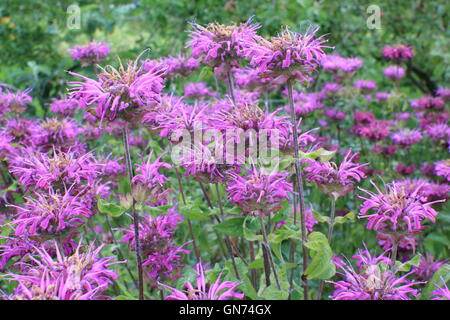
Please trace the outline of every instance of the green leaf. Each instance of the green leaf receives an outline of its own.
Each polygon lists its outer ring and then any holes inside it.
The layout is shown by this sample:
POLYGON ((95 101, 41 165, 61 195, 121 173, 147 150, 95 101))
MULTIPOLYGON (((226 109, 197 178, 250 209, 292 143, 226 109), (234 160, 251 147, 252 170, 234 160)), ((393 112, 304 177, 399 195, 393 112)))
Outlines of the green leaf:
POLYGON ((259 222, 258 224, 258 218, 253 217, 248 215, 245 219, 243 226, 243 235, 246 240, 251 241, 260 241, 263 239, 263 235, 259 235, 255 234, 260 230, 259 222))
POLYGON ((262 258, 258 258, 256 259, 250 263, 247 267, 249 269, 258 269, 263 268, 263 260, 262 258))
POLYGON ((335 155, 335 151, 329 151, 322 148, 319 149, 308 153, 304 153, 300 151, 300 158, 302 159, 306 159, 324 161, 328 161, 335 155))
POLYGON ((321 215, 320 213, 314 210, 312 210, 313 215, 314 217, 317 221, 322 223, 323 222, 330 223, 330 217, 321 215))
POLYGON ((108 203, 101 199, 99 199, 97 203, 98 209, 101 213, 105 213, 113 217, 118 217, 122 215, 122 214, 126 212, 126 208, 120 206, 113 203, 108 203))
POLYGON ((408 261, 404 263, 399 262, 401 261, 396 261, 395 264, 395 269, 397 269, 399 271, 405 272, 409 272, 412 266, 418 266, 420 263, 420 259, 421 255, 420 254, 416 254, 413 258, 408 261))
POLYGON ((221 233, 232 236, 243 236, 243 226, 245 219, 245 217, 235 217, 237 218, 232 218, 225 221, 213 227, 216 230, 221 233))
POLYGON ((312 258, 312 262, 311 263, 306 270, 305 273, 308 279, 329 279, 336 273, 336 269, 334 264, 332 261, 332 251, 327 239, 325 235, 319 232, 313 232, 308 236, 308 240, 305 245, 311 250, 310 254, 312 258))
POLYGON ((264 289, 261 295, 261 297, 265 299, 266 300, 287 300, 289 294, 287 290, 279 290, 275 284, 272 284, 264 289))
POLYGON ((340 224, 344 223, 349 220, 354 221, 356 216, 356 212, 352 211, 348 213, 344 216, 341 216, 335 217, 334 221, 336 224, 340 224))
POLYGON ((203 213, 203 211, 196 205, 190 204, 186 204, 188 205, 180 205, 179 208, 179 212, 180 214, 188 219, 192 220, 205 221, 209 220, 209 216, 203 213))

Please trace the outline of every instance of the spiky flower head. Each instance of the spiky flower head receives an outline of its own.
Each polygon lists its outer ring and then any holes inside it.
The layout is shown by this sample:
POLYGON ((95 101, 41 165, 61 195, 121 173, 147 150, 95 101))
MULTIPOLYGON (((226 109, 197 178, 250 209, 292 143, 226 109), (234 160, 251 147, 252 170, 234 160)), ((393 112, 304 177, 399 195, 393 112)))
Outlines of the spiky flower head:
POLYGON ((7 111, 7 112, 20 113, 24 112, 28 108, 26 104, 32 103, 32 98, 29 94, 32 89, 26 89, 28 90, 13 92, 9 91, 3 92, 0 89, 0 115, 7 111))
MULTIPOLYGON (((173 237, 175 230, 179 223, 183 218, 175 213, 169 213, 165 215, 154 217, 148 214, 145 217, 139 224, 139 238, 140 248, 143 258, 143 265, 145 273, 152 286, 155 286, 157 281, 168 280, 174 280, 180 276, 179 272, 183 265, 179 263, 182 258, 182 254, 187 254, 190 252, 183 248, 185 244, 179 247, 175 245, 173 237)), ((128 243, 131 248, 135 249, 135 237, 134 226, 130 225, 128 229, 121 229, 124 233, 122 241, 128 243)))
POLYGON ((100 121, 101 126, 105 119, 109 121, 114 121, 118 117, 123 120, 130 121, 140 117, 143 110, 150 105, 159 104, 164 81, 161 75, 163 71, 160 66, 148 71, 144 71, 138 62, 140 57, 135 60, 130 62, 125 67, 121 62, 118 70, 110 65, 101 69, 96 81, 79 74, 69 73, 82 79, 84 81, 71 81, 70 97, 81 100, 88 108, 87 112, 93 113, 100 121))
POLYGON ((110 54, 110 48, 108 43, 92 41, 84 45, 76 46, 67 50, 71 53, 72 59, 80 61, 82 66, 93 65, 103 62, 105 58, 110 54))
POLYGON ((204 268, 201 262, 196 265, 195 270, 197 274, 196 287, 194 287, 191 283, 187 282, 185 285, 186 289, 182 291, 162 284, 159 285, 170 290, 171 294, 164 299, 169 300, 220 300, 243 299, 244 294, 233 291, 238 287, 240 283, 235 283, 231 281, 220 282, 221 273, 213 284, 208 284, 205 274, 204 268))
POLYGON ((353 257, 356 261, 358 270, 355 270, 350 263, 345 263, 340 259, 338 259, 337 267, 341 270, 339 273, 343 279, 339 281, 330 281, 334 286, 335 289, 330 298, 334 300, 408 300, 419 295, 419 291, 412 287, 422 283, 408 280, 407 278, 411 273, 406 274, 402 276, 398 276, 386 267, 393 262, 383 255, 372 257, 370 253, 366 250, 360 250, 358 254, 353 257))
POLYGON ((320 61, 325 55, 324 49, 329 47, 324 45, 326 41, 323 35, 317 38, 316 34, 319 28, 317 27, 311 27, 303 34, 291 31, 286 27, 279 35, 268 40, 259 37, 256 44, 246 49, 246 56, 250 61, 250 65, 258 69, 260 73, 263 77, 267 77, 276 78, 280 76, 293 77, 297 78, 302 81, 306 81, 310 74, 316 70, 320 65, 320 61))
POLYGON ((109 299, 103 293, 118 278, 116 273, 110 269, 110 266, 119 262, 112 262, 113 257, 99 257, 102 246, 95 248, 92 246, 83 251, 80 243, 72 255, 68 256, 63 255, 60 251, 56 242, 53 247, 56 252, 56 258, 52 257, 47 249, 43 248, 35 248, 37 255, 30 258, 30 262, 25 264, 22 268, 22 274, 9 274, 10 280, 15 281, 18 283, 13 295, 4 297, 8 299, 21 300, 92 300, 109 299))
POLYGON ((336 163, 328 161, 306 161, 307 165, 304 170, 306 180, 311 183, 316 183, 326 194, 334 196, 336 198, 346 195, 354 188, 353 186, 356 182, 360 182, 366 175, 361 169, 368 164, 358 164, 353 160, 360 155, 358 153, 352 154, 349 150, 339 166, 336 163))
POLYGON ((210 23, 204 27, 194 23, 192 25, 193 31, 190 32, 191 39, 189 42, 192 52, 192 57, 201 59, 201 63, 214 67, 224 65, 228 68, 235 64, 239 59, 244 57, 244 51, 254 44, 257 30, 261 26, 253 23, 251 18, 248 21, 239 25, 230 25, 228 26, 216 23, 210 23))
POLYGON ((287 181, 287 174, 282 172, 272 173, 268 173, 254 167, 244 176, 230 172, 230 180, 227 187, 227 193, 232 203, 237 205, 243 210, 245 214, 265 216, 269 214, 277 211, 282 208, 281 202, 284 200, 289 200, 289 194, 293 191, 291 183, 287 181))
POLYGON ((361 205, 360 218, 368 218, 367 229, 372 229, 379 232, 401 233, 414 233, 419 232, 424 229, 423 223, 428 220, 434 223, 438 214, 431 206, 435 203, 443 201, 425 202, 421 193, 424 184, 419 185, 412 190, 408 190, 405 186, 398 182, 393 182, 386 185, 383 191, 378 188, 372 181, 372 184, 378 193, 373 193, 364 189, 360 189, 368 195, 359 197, 365 200, 361 205))

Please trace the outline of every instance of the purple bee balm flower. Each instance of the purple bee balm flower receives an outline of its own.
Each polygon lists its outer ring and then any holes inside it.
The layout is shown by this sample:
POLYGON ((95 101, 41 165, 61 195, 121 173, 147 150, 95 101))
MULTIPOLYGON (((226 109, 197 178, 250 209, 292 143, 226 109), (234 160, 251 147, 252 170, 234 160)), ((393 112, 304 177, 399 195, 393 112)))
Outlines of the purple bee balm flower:
POLYGON ((225 183, 229 178, 229 173, 234 172, 239 173, 240 169, 240 163, 244 162, 238 160, 233 153, 231 157, 224 162, 223 149, 213 147, 210 145, 204 145, 199 142, 188 148, 183 149, 183 153, 180 157, 180 166, 186 169, 186 176, 192 175, 194 179, 206 184, 211 183, 218 183, 220 182, 225 183))
POLYGON ((412 192, 415 188, 420 187, 420 200, 424 203, 433 201, 438 200, 444 200, 444 201, 448 198, 448 194, 450 190, 450 186, 446 184, 442 184, 431 182, 425 179, 405 179, 398 182, 408 192, 412 192))
POLYGON ((328 93, 333 93, 333 94, 338 92, 342 87, 339 83, 333 82, 328 82, 326 83, 325 83, 322 89, 324 91, 328 93))
POLYGON ((364 93, 368 93, 376 89, 377 86, 375 81, 369 80, 355 80, 354 84, 354 88, 361 90, 364 93))
POLYGON ((266 40, 262 38, 258 38, 256 43, 245 50, 245 55, 250 61, 250 65, 258 69, 261 74, 265 77, 276 78, 280 76, 295 77, 303 81, 307 79, 311 73, 319 67, 321 59, 325 56, 323 49, 331 48, 323 45, 326 41, 323 36, 317 37, 316 34, 319 28, 309 28, 305 34, 296 33, 291 31, 286 27, 279 36, 266 40))
POLYGON ((436 95, 442 97, 444 100, 449 101, 450 99, 450 88, 447 88, 441 87, 436 91, 436 95))
MULTIPOLYGON (((176 213, 168 213, 170 214, 154 217, 147 215, 139 224, 139 233, 140 243, 143 260, 144 271, 152 285, 155 286, 157 281, 163 280, 174 280, 179 277, 179 272, 183 265, 179 263, 182 257, 181 254, 189 254, 188 250, 183 249, 184 245, 178 247, 174 245, 173 235, 177 226, 184 219, 176 213)), ((121 229, 124 233, 122 241, 129 244, 133 251, 135 247, 135 237, 134 226, 130 225, 128 229, 121 229)))
POLYGON ((58 189, 63 190, 65 186, 71 186, 72 191, 77 192, 94 183, 98 175, 100 169, 91 152, 80 156, 70 152, 55 152, 51 158, 46 153, 37 152, 30 148, 21 148, 15 158, 11 162, 10 171, 22 186, 27 190, 34 186, 34 190, 41 189, 48 190, 53 187, 58 189))
POLYGON ((405 72, 404 68, 401 67, 396 65, 392 65, 384 69, 383 74, 390 80, 397 81, 401 79, 405 76, 405 72))
POLYGON ((440 161, 435 163, 434 168, 436 176, 441 177, 443 177, 444 180, 449 181, 450 181, 450 159, 448 159, 446 160, 440 161))
POLYGON ((363 63, 362 59, 356 58, 345 58, 341 56, 337 55, 326 55, 322 60, 322 67, 327 71, 336 73, 340 72, 349 74, 353 73, 362 67, 363 63))
POLYGON ((446 264, 446 261, 435 261, 433 257, 434 256, 428 255, 424 256, 421 256, 419 266, 415 267, 414 265, 412 268, 413 273, 414 272, 415 276, 418 281, 428 281, 438 269, 442 266, 446 264))
POLYGON ((234 173, 230 173, 230 180, 227 186, 227 192, 232 204, 236 204, 247 214, 260 215, 265 216, 282 208, 281 203, 284 199, 289 200, 289 194, 293 192, 292 185, 287 179, 287 173, 276 173, 266 174, 254 167, 245 177, 234 173))
POLYGON ((414 144, 415 144, 419 143, 422 139, 422 135, 419 130, 414 130, 404 129, 393 133, 392 138, 393 143, 401 147, 402 148, 408 148, 414 144))
POLYGON ((426 134, 431 137, 431 139, 435 141, 436 142, 443 141, 447 141, 450 137, 450 128, 447 124, 441 123, 437 123, 439 124, 432 124, 426 127, 425 130, 426 134))
POLYGON ((330 120, 338 122, 344 119, 346 115, 345 114, 343 111, 336 109, 328 109, 324 111, 324 113, 330 120))
POLYGON ((395 169, 397 173, 398 173, 405 176, 410 175, 416 170, 416 166, 413 164, 409 165, 403 164, 405 163, 401 163, 397 165, 395 169))
POLYGON ((19 206, 11 205, 17 209, 17 215, 11 223, 14 227, 15 235, 20 236, 25 234, 30 235, 57 236, 77 228, 82 225, 94 214, 85 203, 85 201, 77 196, 70 196, 70 189, 63 195, 56 193, 52 188, 46 193, 35 193, 35 198, 29 197, 25 197, 26 202, 19 206))
POLYGON ((187 56, 179 55, 175 57, 164 57, 159 60, 160 63, 166 67, 165 76, 168 78, 185 77, 195 72, 200 66, 200 65, 197 59, 187 56))
POLYGON ((110 121, 112 121, 119 117, 124 120, 130 120, 140 118, 141 112, 147 107, 159 103, 164 80, 161 76, 163 69, 156 68, 146 72, 138 64, 139 56, 135 61, 129 62, 126 68, 122 65, 117 69, 111 66, 104 68, 98 76, 98 80, 94 80, 78 74, 70 73, 80 78, 84 81, 76 81, 70 82, 71 88, 70 97, 83 100, 87 106, 95 107, 95 114, 100 121, 101 126, 105 118, 110 121))
MULTIPOLYGON (((438 289, 432 292, 431 291, 432 300, 450 300, 450 291, 446 284, 447 283, 443 283, 442 287, 439 287, 438 285, 438 289)), ((444 282, 443 279, 442 282, 444 282)))
POLYGON ((161 157, 165 154, 160 155, 154 162, 151 162, 153 152, 151 152, 146 162, 142 158, 142 165, 136 164, 136 170, 137 174, 132 178, 133 190, 136 198, 149 204, 153 204, 163 202, 165 201, 167 194, 171 192, 171 190, 164 187, 164 183, 171 180, 158 172, 161 168, 172 168, 170 164, 164 162, 160 162, 161 157))
POLYGON ((32 89, 28 89, 24 91, 18 91, 15 93, 8 91, 3 94, 0 90, 0 115, 5 111, 16 113, 20 113, 24 112, 27 108, 27 103, 32 103, 32 99, 29 94, 32 89))
POLYGON ((195 83, 189 83, 185 84, 184 89, 184 96, 187 97, 195 99, 204 99, 210 97, 212 97, 216 95, 216 93, 211 91, 210 90, 206 85, 204 82, 199 82, 195 83))
POLYGON ((340 165, 338 167, 334 162, 324 161, 325 162, 317 161, 305 161, 310 164, 304 168, 306 180, 311 183, 315 183, 328 195, 332 195, 336 198, 346 195, 354 188, 353 185, 357 182, 359 182, 366 177, 365 173, 360 169, 368 164, 358 164, 354 162, 354 158, 358 156, 358 153, 352 154, 350 150, 344 158, 340 165))
POLYGON ((411 46, 403 45, 404 44, 399 44, 395 46, 387 46, 382 49, 382 53, 386 58, 394 60, 403 60, 410 59, 414 56, 414 52, 411 46))
POLYGON ((78 149, 78 151, 82 151, 85 147, 81 146, 77 135, 81 133, 81 130, 76 122, 66 119, 51 118, 39 123, 39 127, 36 128, 34 136, 37 142, 44 152, 45 151, 51 150, 56 147, 64 151, 78 149))
POLYGON ((385 92, 378 92, 375 94, 375 98, 380 101, 385 101, 389 99, 390 94, 385 92))
POLYGON ((368 218, 367 229, 372 229, 378 232, 413 233, 418 232, 424 229, 423 223, 428 220, 434 223, 438 214, 430 205, 443 201, 425 202, 424 203, 420 193, 423 185, 419 185, 412 190, 408 190, 400 183, 394 182, 385 186, 385 190, 381 191, 376 185, 372 183, 378 193, 376 194, 366 190, 360 189, 369 196, 359 196, 359 198, 366 200, 361 204, 360 218, 368 218))
POLYGON ((343 279, 339 281, 328 281, 333 284, 335 289, 333 293, 330 297, 334 300, 411 300, 411 296, 417 297, 420 292, 412 287, 422 283, 408 280, 407 278, 411 273, 406 274, 400 277, 397 276, 387 269, 382 265, 392 261, 382 255, 378 257, 371 257, 370 253, 367 251, 361 251, 355 257, 358 261, 357 263, 359 272, 357 271, 349 264, 344 263, 344 261, 340 259, 337 265, 341 272, 339 272, 343 279))
POLYGON ((51 104, 50 102, 50 111, 62 117, 69 117, 73 116, 77 109, 79 109, 81 104, 80 103, 77 99, 65 98, 63 99, 53 99, 51 104))
POLYGON ((426 95, 418 99, 412 101, 410 104, 412 108, 419 111, 422 110, 438 110, 442 109, 445 103, 443 99, 440 97, 435 97, 428 95, 426 95))
POLYGON ((89 247, 86 251, 82 253, 81 246, 78 246, 73 254, 69 256, 63 256, 55 242, 56 258, 52 258, 48 250, 43 248, 36 248, 37 256, 31 257, 31 261, 22 268, 23 270, 22 274, 9 274, 10 280, 18 282, 18 286, 15 290, 13 295, 6 297, 7 299, 22 300, 94 300, 107 299, 110 297, 102 295, 112 284, 118 278, 116 273, 108 267, 121 262, 112 262, 113 257, 99 258, 100 252, 103 246, 97 248, 89 247))
POLYGON ((72 60, 79 60, 82 66, 92 65, 103 62, 105 58, 109 55, 110 51, 109 43, 99 42, 90 42, 85 45, 80 46, 76 46, 67 50, 71 53, 72 60))
POLYGON ((186 289, 182 291, 162 284, 159 286, 169 289, 172 293, 164 299, 169 300, 219 300, 242 299, 244 298, 244 294, 233 291, 239 286, 240 283, 236 283, 229 281, 220 282, 221 272, 214 283, 208 286, 203 266, 202 266, 201 262, 196 265, 195 269, 197 274, 196 288, 191 283, 187 282, 185 285, 186 289))
POLYGON ((15 118, 13 119, 8 119, 4 128, 4 132, 9 136, 13 138, 13 143, 15 143, 26 146, 35 146, 38 142, 35 138, 36 133, 39 129, 36 121, 33 121, 21 118, 15 118))
POLYGON ((251 18, 246 22, 239 25, 233 25, 227 26, 215 23, 209 24, 205 27, 196 24, 192 24, 193 31, 190 32, 191 39, 189 45, 192 50, 192 56, 195 58, 200 58, 201 62, 210 66, 216 67, 224 63, 229 67, 239 59, 244 57, 244 50, 253 45, 257 36, 256 31, 261 26, 252 23, 251 18))

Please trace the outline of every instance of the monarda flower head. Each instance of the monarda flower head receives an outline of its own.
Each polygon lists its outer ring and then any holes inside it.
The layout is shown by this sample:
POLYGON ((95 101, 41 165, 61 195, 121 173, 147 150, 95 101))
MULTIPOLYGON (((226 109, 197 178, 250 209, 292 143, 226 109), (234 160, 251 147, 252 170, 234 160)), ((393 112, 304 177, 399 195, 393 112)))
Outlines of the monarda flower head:
POLYGON ((72 59, 80 61, 82 66, 93 65, 103 62, 105 58, 109 55, 110 51, 109 44, 102 42, 90 42, 85 45, 77 46, 73 48, 67 49, 71 54, 72 59))
POLYGON ((169 300, 219 300, 242 299, 244 298, 244 294, 234 291, 238 287, 240 283, 235 283, 231 281, 220 282, 221 273, 219 275, 214 283, 208 285, 203 266, 201 262, 196 265, 195 269, 197 273, 196 288, 191 283, 187 282, 183 291, 161 284, 159 285, 170 290, 171 294, 164 299, 169 300))
POLYGON ((393 133, 392 138, 393 143, 401 147, 402 148, 408 148, 415 144, 419 143, 422 139, 422 135, 419 130, 414 130, 404 129, 393 133))
POLYGON ((324 113, 329 119, 333 121, 338 122, 344 119, 346 115, 344 112, 338 109, 326 109, 328 110, 324 110, 324 113))
POLYGON ((37 128, 36 128, 34 136, 41 149, 46 152, 54 148, 57 148, 66 151, 72 150, 73 151, 84 151, 85 148, 81 144, 77 136, 82 132, 76 122, 66 119, 49 118, 41 122, 37 128))
POLYGON ((326 41, 323 36, 317 37, 316 34, 318 27, 314 28, 309 28, 305 34, 302 34, 291 31, 286 27, 281 34, 268 40, 259 37, 256 44, 246 49, 246 56, 250 61, 250 65, 258 69, 262 76, 267 77, 276 78, 280 76, 295 77, 302 81, 306 81, 310 74, 320 66, 320 61, 325 55, 324 48, 330 48, 323 45, 326 41))
POLYGON ((446 264, 446 261, 435 261, 433 257, 434 256, 428 255, 424 256, 421 256, 419 265, 417 266, 418 267, 414 266, 412 268, 413 273, 414 271, 415 277, 418 281, 428 281, 434 274, 439 268, 446 264))
POLYGON ((183 55, 179 55, 175 57, 164 57, 158 60, 160 63, 166 67, 165 73, 165 77, 170 78, 181 77, 185 77, 195 72, 200 66, 198 60, 192 57, 183 55))
POLYGON ((10 91, 4 92, 0 91, 0 116, 4 111, 16 113, 20 113, 24 112, 28 108, 26 104, 32 103, 32 98, 29 94, 32 89, 28 89, 24 91, 18 91, 14 93, 10 91))
POLYGON ((53 99, 51 103, 50 104, 50 111, 56 114, 61 117, 68 117, 73 116, 76 111, 80 106, 80 102, 76 99, 66 98, 62 98, 64 99, 53 99))
POLYGON ((448 101, 450 100, 450 88, 441 87, 436 91, 436 95, 439 96, 445 100, 448 101))
POLYGON ((365 173, 360 169, 368 164, 358 164, 354 162, 354 158, 358 156, 358 153, 352 154, 350 150, 344 158, 341 164, 338 167, 334 162, 324 161, 325 162, 317 161, 304 161, 308 164, 304 170, 306 180, 311 183, 316 183, 327 195, 331 195, 337 198, 346 195, 354 188, 353 185, 357 182, 359 182, 366 177, 365 173))
POLYGON ((211 183, 225 183, 230 178, 228 173, 235 172, 239 173, 241 165, 244 161, 235 156, 234 149, 231 151, 228 159, 226 158, 228 155, 224 153, 223 145, 217 145, 196 143, 180 149, 182 152, 179 158, 180 166, 186 169, 186 176, 191 176, 196 180, 206 184, 211 183))
POLYGON ((450 159, 446 159, 448 160, 439 161, 435 163, 434 168, 436 176, 441 177, 445 180, 448 181, 450 181, 450 159))
POLYGON ((289 200, 289 194, 293 191, 291 183, 287 181, 288 175, 281 172, 268 174, 260 170, 253 166, 253 169, 248 172, 244 177, 238 174, 230 173, 230 180, 227 185, 227 192, 232 204, 236 204, 243 210, 245 214, 265 216, 277 211, 282 208, 281 202, 284 200, 289 200))
POLYGON ((341 56, 337 55, 326 55, 321 61, 323 69, 327 71, 332 72, 337 75, 340 73, 351 74, 355 72, 362 67, 363 63, 362 59, 356 58, 345 58, 341 56))
POLYGON ((394 65, 386 68, 385 68, 383 72, 386 77, 390 80, 397 81, 401 79, 405 76, 405 71, 402 67, 395 65, 394 65))
POLYGON ((428 110, 438 110, 442 109, 445 103, 443 99, 440 97, 435 97, 428 95, 426 95, 418 99, 411 101, 410 106, 414 109, 419 111, 428 110))
POLYGON ((78 192, 90 185, 93 185, 98 176, 100 168, 92 154, 88 153, 80 156, 71 152, 61 152, 55 150, 52 157, 44 153, 38 152, 30 148, 21 148, 11 162, 10 169, 13 175, 23 187, 27 190, 33 187, 36 190, 41 189, 48 190, 53 188, 62 192, 67 187, 71 187, 71 191, 78 192))
POLYGON ((164 185, 169 179, 158 171, 162 168, 171 168, 171 164, 159 161, 164 154, 160 155, 154 162, 151 162, 153 152, 151 152, 146 163, 143 158, 142 165, 136 164, 136 170, 137 174, 132 178, 133 192, 138 201, 145 202, 149 204, 159 204, 166 201, 166 196, 172 190, 164 188, 164 185))
POLYGON ((20 236, 24 235, 37 236, 58 236, 64 233, 65 234, 81 226, 94 214, 85 203, 85 201, 77 196, 70 196, 70 190, 62 195, 51 189, 47 192, 35 193, 35 197, 25 197, 25 202, 19 206, 14 206, 17 211, 17 216, 12 220, 11 225, 13 225, 15 235, 20 236))
POLYGON ((193 31, 190 32, 190 38, 189 45, 192 51, 192 57, 201 59, 201 63, 214 67, 224 64, 229 68, 238 61, 237 60, 244 57, 244 51, 254 44, 257 30, 260 26, 252 23, 251 18, 246 22, 239 25, 233 25, 227 26, 215 23, 210 23, 204 27, 197 24, 192 24, 193 31))
POLYGON ((211 91, 210 90, 206 85, 204 82, 197 82, 195 83, 186 83, 184 87, 184 96, 188 98, 197 99, 204 99, 210 97, 212 97, 216 95, 216 93, 211 91))
POLYGON ((426 133, 433 141, 438 142, 442 141, 446 142, 450 137, 450 127, 446 124, 442 123, 438 123, 436 124, 432 124, 426 127, 425 130, 426 133))
POLYGON ((161 76, 163 69, 157 67, 149 71, 145 72, 138 64, 139 56, 135 61, 129 62, 125 68, 121 62, 118 70, 111 66, 102 68, 97 81, 78 74, 70 73, 84 80, 70 82, 71 88, 70 97, 81 100, 89 107, 96 107, 87 111, 92 112, 99 119, 101 124, 105 118, 110 121, 114 121, 117 117, 129 121, 140 117, 141 113, 146 107, 159 103, 164 80, 161 76))
MULTIPOLYGON (((144 270, 152 286, 156 285, 157 281, 168 280, 174 280, 180 276, 179 271, 183 266, 180 262, 182 258, 182 254, 188 254, 189 250, 183 249, 184 245, 178 247, 174 245, 173 235, 178 224, 184 219, 176 213, 169 213, 166 215, 162 215, 155 217, 148 215, 139 223, 139 234, 141 250, 143 261, 144 270)), ((135 237, 134 226, 130 225, 128 229, 120 229, 125 233, 121 241, 128 243, 131 248, 135 249, 135 237)))
POLYGON ((422 184, 412 190, 408 190, 401 184, 396 182, 386 185, 383 192, 373 183, 372 184, 378 193, 373 193, 367 190, 361 189, 368 196, 358 196, 365 201, 361 204, 360 214, 360 218, 368 218, 367 228, 379 232, 387 232, 400 234, 405 233, 412 233, 419 232, 424 229, 423 223, 428 220, 434 223, 438 214, 430 205, 443 201, 425 202, 424 204, 421 194, 422 184))
POLYGON ((95 248, 91 246, 84 253, 80 244, 71 256, 64 256, 60 251, 56 242, 53 249, 56 250, 56 258, 52 258, 47 249, 43 248, 36 248, 37 256, 30 258, 30 262, 25 264, 22 268, 22 274, 9 274, 9 279, 18 283, 18 285, 13 294, 3 298, 15 300, 95 300, 108 299, 109 297, 102 294, 107 290, 118 277, 115 271, 111 270, 110 266, 119 262, 112 262, 113 257, 99 257, 102 246, 95 248))
POLYGON ((375 81, 369 80, 364 80, 358 79, 360 80, 355 80, 354 84, 354 88, 358 89, 363 93, 368 93, 376 89, 377 86, 375 81))
POLYGON ((382 49, 382 54, 387 58, 393 60, 399 60, 397 61, 410 59, 414 56, 414 52, 411 46, 404 45, 402 44, 397 44, 399 45, 391 46, 387 46, 382 49))
POLYGON ((346 264, 340 258, 337 267, 342 271, 338 273, 344 278, 339 281, 328 281, 333 284, 335 289, 330 298, 334 300, 411 300, 411 297, 417 297, 420 292, 412 287, 422 283, 408 280, 407 278, 411 273, 398 277, 387 268, 388 264, 392 263, 389 258, 385 257, 384 255, 372 257, 369 252, 365 250, 352 257, 357 260, 358 272, 350 264, 346 264))

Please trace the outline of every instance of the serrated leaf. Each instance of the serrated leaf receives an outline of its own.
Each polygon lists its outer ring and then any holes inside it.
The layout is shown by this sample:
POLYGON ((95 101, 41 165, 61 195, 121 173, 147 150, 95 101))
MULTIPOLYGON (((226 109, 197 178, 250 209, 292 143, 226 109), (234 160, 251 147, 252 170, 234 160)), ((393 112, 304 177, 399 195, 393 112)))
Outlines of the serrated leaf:
POLYGON ((109 215, 113 217, 118 217, 125 213, 127 209, 121 206, 120 206, 113 203, 108 203, 101 199, 99 199, 97 203, 98 209, 101 213, 104 213, 109 215))
POLYGON ((319 232, 313 232, 308 236, 308 240, 305 245, 311 250, 310 254, 312 258, 312 262, 305 271, 305 275, 306 275, 308 279, 328 279, 332 277, 336 272, 336 268, 332 260, 332 251, 327 239, 325 235, 319 232))
POLYGON ((243 226, 245 219, 245 217, 235 217, 237 218, 232 218, 212 227, 216 230, 221 233, 232 236, 243 236, 243 226))

